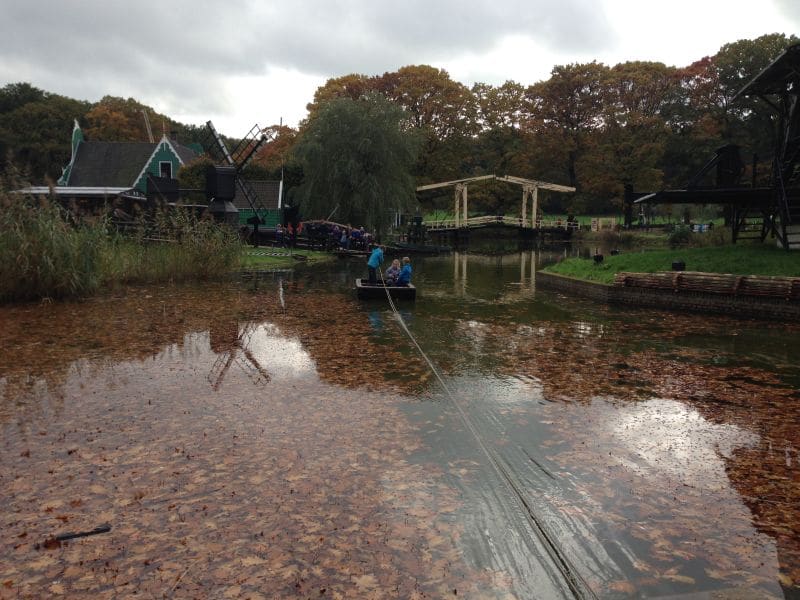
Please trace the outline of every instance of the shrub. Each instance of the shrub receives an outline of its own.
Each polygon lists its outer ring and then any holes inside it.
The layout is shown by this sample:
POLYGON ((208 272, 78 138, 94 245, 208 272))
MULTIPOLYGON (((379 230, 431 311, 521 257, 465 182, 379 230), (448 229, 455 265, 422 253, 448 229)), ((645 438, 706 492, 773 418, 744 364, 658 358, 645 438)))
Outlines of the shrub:
POLYGON ((668 236, 667 241, 671 248, 688 245, 692 237, 691 229, 685 225, 677 225, 674 229, 668 236))
POLYGON ((598 234, 598 238, 602 245, 608 248, 632 248, 640 242, 639 237, 635 233, 627 231, 620 231, 604 230, 598 234))
POLYGON ((108 260, 108 283, 121 282, 143 282, 203 280, 224 276, 237 266, 242 251, 237 232, 228 227, 221 227, 209 218, 198 218, 190 211, 179 209, 159 210, 151 217, 138 216, 138 224, 132 236, 114 235, 108 260))

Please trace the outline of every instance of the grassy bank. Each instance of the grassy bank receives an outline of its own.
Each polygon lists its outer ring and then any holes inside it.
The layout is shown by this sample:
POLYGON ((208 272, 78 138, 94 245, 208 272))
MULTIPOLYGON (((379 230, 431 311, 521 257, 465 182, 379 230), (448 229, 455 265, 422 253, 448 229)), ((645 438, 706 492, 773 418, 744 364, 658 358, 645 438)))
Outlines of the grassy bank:
POLYGON ((336 260, 336 256, 330 253, 303 249, 294 249, 275 247, 263 247, 259 248, 247 247, 242 250, 240 262, 241 268, 245 270, 262 270, 290 268, 300 264, 314 264, 336 260))
POLYGON ((621 252, 615 256, 605 256, 602 263, 596 264, 592 259, 570 258, 545 268, 544 270, 580 279, 609 283, 613 281, 614 275, 619 272, 655 272, 672 270, 672 261, 684 261, 687 271, 697 271, 715 273, 726 273, 744 275, 790 276, 800 277, 800 255, 796 252, 787 252, 770 245, 731 245, 712 247, 621 252))

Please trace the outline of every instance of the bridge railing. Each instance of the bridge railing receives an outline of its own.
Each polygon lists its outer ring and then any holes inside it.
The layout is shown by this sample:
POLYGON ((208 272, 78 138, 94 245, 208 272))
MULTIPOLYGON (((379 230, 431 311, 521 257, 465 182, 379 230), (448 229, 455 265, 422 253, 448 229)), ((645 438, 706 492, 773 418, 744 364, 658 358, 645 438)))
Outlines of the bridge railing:
MULTIPOLYGON (((468 218, 465 225, 463 220, 459 220, 459 226, 464 227, 468 227, 484 225, 492 223, 500 223, 512 226, 522 227, 523 226, 531 228, 530 219, 526 219, 524 226, 521 217, 507 217, 503 215, 488 215, 468 218)), ((577 224, 570 224, 564 219, 559 219, 545 220, 539 219, 536 223, 536 228, 563 229, 577 228, 577 224)), ((429 231, 433 231, 445 229, 453 229, 457 226, 455 219, 449 219, 445 220, 432 220, 422 222, 429 231)))
POLYGON ((455 222, 454 218, 449 220, 437 220, 423 221, 423 225, 429 230, 451 229, 455 227, 455 222))

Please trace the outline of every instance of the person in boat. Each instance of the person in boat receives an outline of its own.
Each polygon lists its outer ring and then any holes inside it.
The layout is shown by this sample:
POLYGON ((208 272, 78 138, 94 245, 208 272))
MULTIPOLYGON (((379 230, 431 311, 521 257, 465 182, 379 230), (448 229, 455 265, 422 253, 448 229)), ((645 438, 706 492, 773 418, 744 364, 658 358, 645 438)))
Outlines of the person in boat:
POLYGON ((377 270, 382 263, 384 258, 383 249, 382 245, 376 245, 371 253, 367 263, 368 269, 368 281, 370 285, 377 285, 377 270))
POLYGON ((402 269, 401 269, 395 284, 397 286, 407 286, 411 283, 412 270, 409 257, 407 256, 402 258, 402 269))
POLYGON ((384 281, 386 285, 394 286, 396 282, 401 270, 401 265, 400 260, 394 259, 389 267, 386 271, 384 275, 384 281))

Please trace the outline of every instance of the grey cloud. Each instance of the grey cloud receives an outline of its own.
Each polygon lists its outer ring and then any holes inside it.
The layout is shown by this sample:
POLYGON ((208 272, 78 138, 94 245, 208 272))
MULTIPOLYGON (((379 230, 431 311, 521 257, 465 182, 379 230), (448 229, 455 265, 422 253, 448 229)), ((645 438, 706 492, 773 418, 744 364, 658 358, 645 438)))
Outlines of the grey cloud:
POLYGON ((404 2, 381 2, 373 0, 232 0, 223 3, 194 0, 174 0, 170 2, 107 0, 26 0, 0 0, 4 24, 0 45, 0 57, 6 74, 14 73, 12 81, 31 81, 43 88, 79 98, 96 99, 106 94, 129 95, 142 99, 155 96, 197 112, 219 110, 227 101, 222 83, 226 77, 260 75, 275 66, 324 77, 334 77, 350 73, 377 74, 409 64, 441 62, 467 52, 478 53, 489 50, 507 35, 529 36, 545 47, 568 47, 575 52, 599 49, 611 35, 611 29, 599 6, 589 0, 563 0, 555 4, 547 0, 479 0, 466 4, 461 0, 408 0, 404 2))
POLYGON ((505 36, 520 35, 533 38, 546 47, 558 47, 567 43, 576 51, 598 48, 609 38, 611 29, 601 10, 592 2, 585 0, 569 0, 556 4, 543 0, 523 2, 519 0, 464 2, 453 0, 441 0, 434 2, 422 0, 389 3, 352 1, 326 3, 323 10, 314 8, 315 2, 307 0, 292 5, 301 13, 316 14, 315 23, 291 26, 292 13, 281 13, 275 31, 275 42, 268 49, 296 68, 313 72, 343 74, 354 71, 371 74, 394 69, 409 63, 430 62, 459 55, 467 51, 478 52, 489 50, 505 36))
POLYGON ((558 46, 568 41, 577 51, 599 46, 609 36, 609 27, 601 11, 590 0, 565 0, 557 4, 542 0, 479 1, 466 5, 459 0, 415 0, 387 3, 366 0, 254 2, 242 0, 220 3, 177 0, 167 3, 144 1, 133 3, 111 0, 68 0, 60 2, 0 0, 5 20, 12 25, 0 41, 3 56, 36 56, 48 64, 62 64, 66 71, 92 73, 102 65, 137 76, 147 65, 146 57, 159 58, 164 68, 198 65, 212 72, 260 73, 267 64, 278 64, 311 73, 335 76, 355 71, 375 73, 415 62, 425 62, 462 52, 488 50, 506 35, 528 35, 546 46, 558 46))
POLYGON ((800 27, 800 4, 795 0, 773 0, 778 11, 782 13, 785 17, 789 19, 795 27, 800 27))

